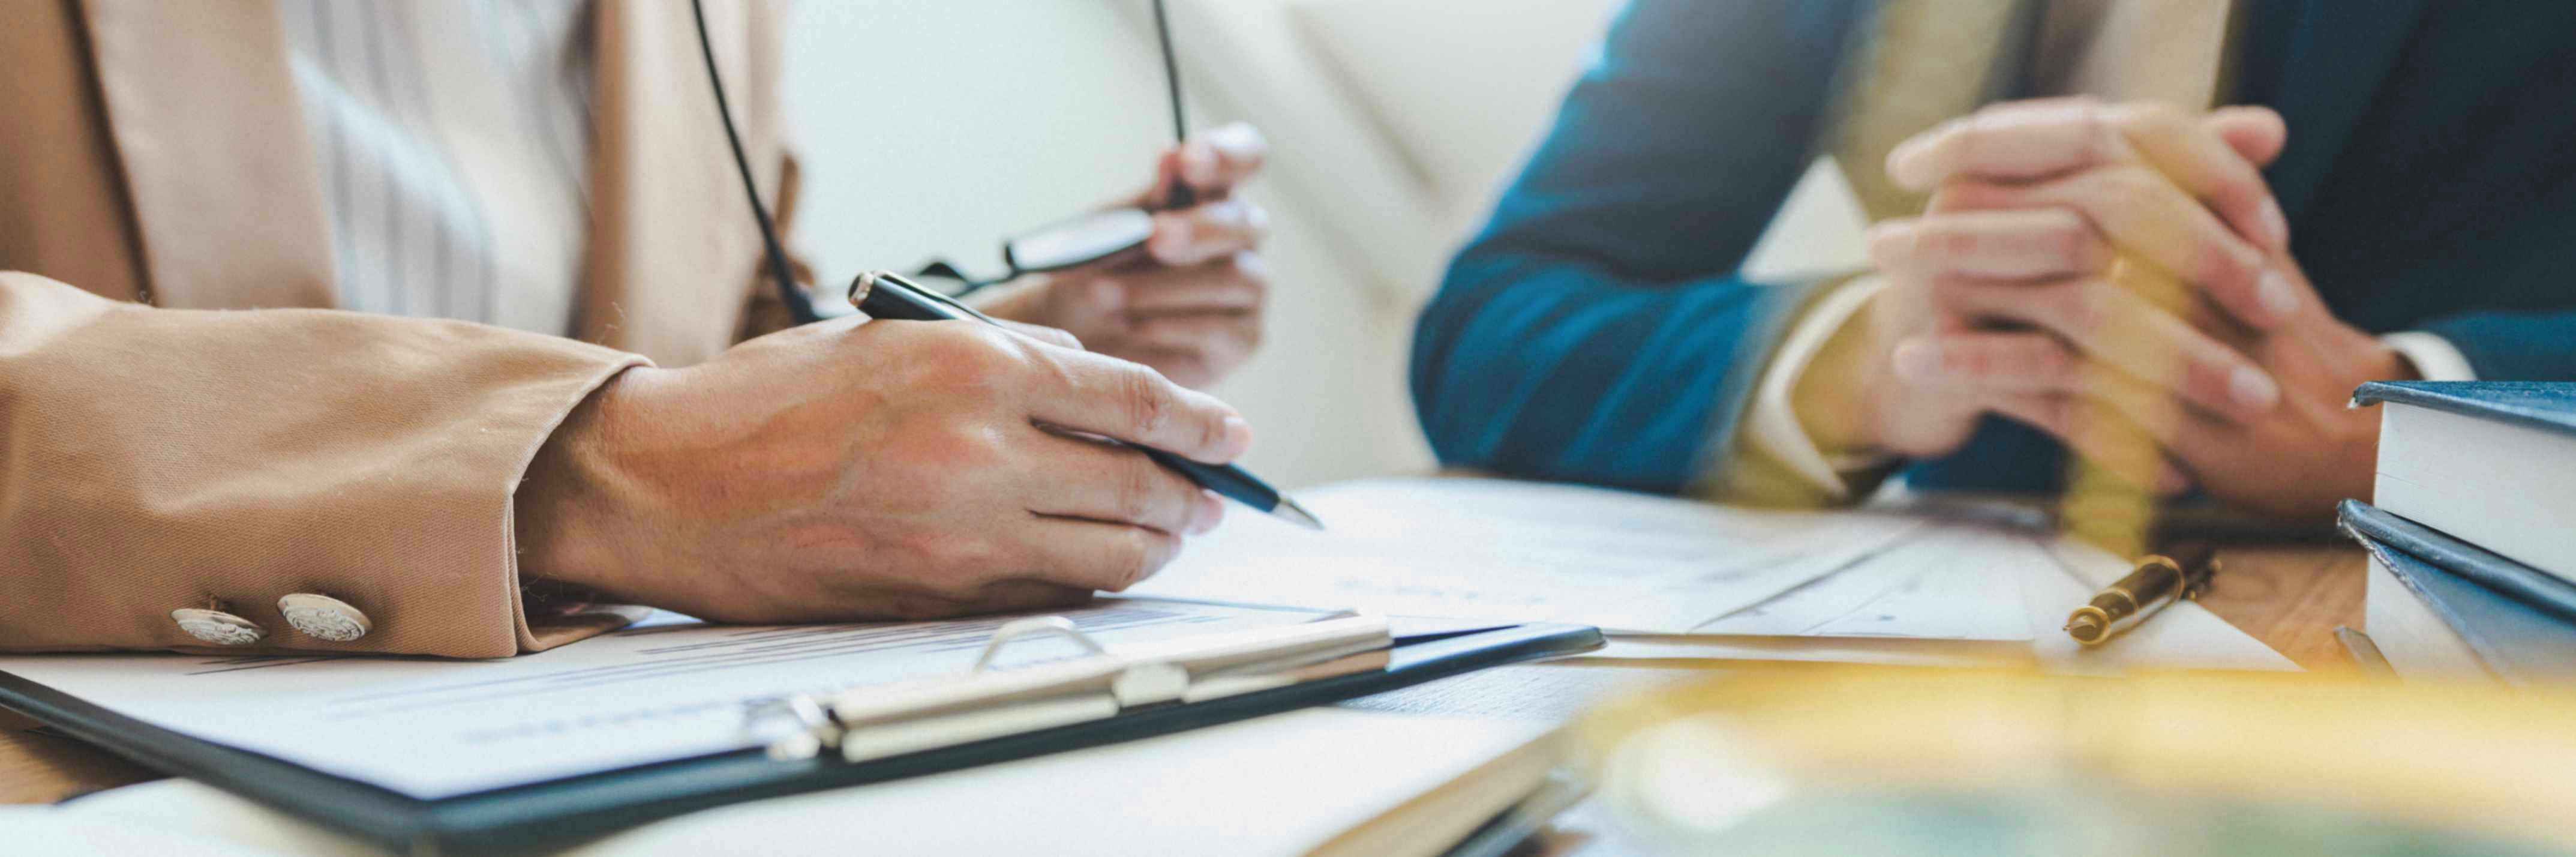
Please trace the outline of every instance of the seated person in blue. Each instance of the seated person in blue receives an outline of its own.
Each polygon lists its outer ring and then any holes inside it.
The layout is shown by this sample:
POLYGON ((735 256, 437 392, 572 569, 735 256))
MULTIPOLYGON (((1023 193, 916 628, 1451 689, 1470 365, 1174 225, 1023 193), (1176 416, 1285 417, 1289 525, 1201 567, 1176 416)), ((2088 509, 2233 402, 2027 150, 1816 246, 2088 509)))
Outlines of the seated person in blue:
POLYGON ((2280 520, 2323 521, 2337 498, 2370 496, 2378 415, 2345 407, 2356 385, 2381 378, 2576 380, 2576 118, 2558 81, 2576 80, 2576 3, 2303 0, 2076 0, 1980 3, 1633 0, 1563 104, 1554 126, 1419 320, 1411 377, 1420 417, 1442 462, 1523 477, 1823 505, 1857 497, 1892 472, 1919 488, 2053 493, 2078 471, 2105 474, 2142 494, 2203 494, 2280 520), (1816 283, 1755 285, 1738 273, 1744 257, 1809 163, 1829 155, 1871 217, 1868 271, 1816 283))

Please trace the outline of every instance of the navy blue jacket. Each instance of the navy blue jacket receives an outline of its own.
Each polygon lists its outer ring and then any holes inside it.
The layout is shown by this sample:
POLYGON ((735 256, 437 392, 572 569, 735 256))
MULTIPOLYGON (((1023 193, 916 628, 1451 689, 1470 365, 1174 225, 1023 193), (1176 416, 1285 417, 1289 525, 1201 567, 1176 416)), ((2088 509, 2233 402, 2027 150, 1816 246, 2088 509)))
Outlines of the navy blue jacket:
MULTIPOLYGON (((1632 0, 1563 104, 1555 125, 1478 236, 1459 254, 1418 324, 1411 383, 1423 425, 1442 462, 1527 477, 1673 492, 1723 462, 1742 403, 1800 290, 1750 285, 1736 271, 1816 152, 1840 50, 1866 7, 1852 0, 1632 0)), ((2245 0, 2257 4, 2242 39, 2237 102, 2271 106, 2286 118, 2290 143, 2266 175, 2292 223, 2293 252, 2337 316, 2366 331, 2426 330, 2450 339, 2486 380, 2576 380, 2576 50, 2576 3, 2554 0, 2245 0)), ((2038 432, 1991 417, 1963 450, 1913 467, 1918 486, 2048 491, 2063 477, 2063 450, 2038 432)))

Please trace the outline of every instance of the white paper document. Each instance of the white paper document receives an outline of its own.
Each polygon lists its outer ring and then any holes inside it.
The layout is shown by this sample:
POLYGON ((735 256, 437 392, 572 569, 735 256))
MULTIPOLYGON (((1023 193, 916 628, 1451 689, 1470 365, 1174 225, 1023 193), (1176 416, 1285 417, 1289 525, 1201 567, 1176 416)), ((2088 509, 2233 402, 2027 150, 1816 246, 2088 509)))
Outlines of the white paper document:
POLYGON ((1360 609, 1505 622, 1551 620, 1596 625, 1614 634, 1609 650, 1587 657, 1818 660, 1924 664, 2032 660, 2082 670, 2145 666, 2296 669, 2287 659, 2195 604, 2178 604, 2104 646, 2084 650, 2061 631, 2066 614, 2130 569, 2123 559, 2013 522, 2022 518, 1964 506, 1929 515, 1888 511, 1772 512, 1596 489, 1493 480, 1445 479, 1362 480, 1299 494, 1299 500, 1328 524, 1319 534, 1257 516, 1237 515, 1135 591, 1167 597, 1360 609))
MULTIPOLYGON (((714 626, 666 613, 635 627, 544 652, 504 660, 462 661, 409 658, 231 657, 165 654, 20 656, 0 658, 1 670, 173 731, 277 757, 422 798, 437 798, 568 776, 757 746, 744 729, 747 706, 791 693, 817 693, 967 672, 989 635, 1011 616, 928 622, 768 627, 714 626)), ((1308 612, 1108 598, 1087 608, 1058 612, 1108 646, 1309 620, 1308 612)), ((1012 642, 999 662, 1003 666, 1080 654, 1069 641, 1043 638, 1012 642)))
POLYGON ((1262 516, 1234 514, 1214 533, 1189 545, 1178 560, 1131 592, 1145 595, 1503 621, 1567 621, 1618 631, 1680 633, 1838 570, 1923 526, 1919 518, 1865 513, 1798 513, 1740 509, 1592 488, 1477 479, 1391 479, 1346 483, 1299 494, 1299 502, 1327 523, 1326 532, 1307 531, 1262 516))
POLYGON ((2055 563, 2031 535, 1988 525, 1948 522, 1926 529, 1847 568, 1756 605, 1693 629, 1701 635, 1916 638, 1994 641, 2027 641, 2034 632, 2024 609, 2016 567, 2055 563))
POLYGON ((2043 533, 1942 522, 1924 531, 1927 547, 1946 541, 1977 544, 1964 556, 1973 562, 1936 565, 1902 545, 1837 574, 1868 581, 1937 579, 1925 589, 1949 591, 1947 597, 1927 598, 1876 583, 1860 585, 1828 578, 1747 611, 1704 625, 1695 635, 1613 636, 1608 648, 1583 657, 1606 660, 1763 660, 1844 662, 1904 665, 1966 665, 2035 661, 2054 669, 2078 672, 2116 672, 2139 668, 2190 668, 2295 671, 2296 664, 2194 602, 2178 602, 2103 646, 2083 648, 2061 630, 2068 613, 2104 586, 2131 571, 2130 563, 2089 545, 2043 533), (2020 640, 2005 639, 2004 628, 2026 629, 2020 640), (1968 609, 1971 621, 1942 611, 1968 609))

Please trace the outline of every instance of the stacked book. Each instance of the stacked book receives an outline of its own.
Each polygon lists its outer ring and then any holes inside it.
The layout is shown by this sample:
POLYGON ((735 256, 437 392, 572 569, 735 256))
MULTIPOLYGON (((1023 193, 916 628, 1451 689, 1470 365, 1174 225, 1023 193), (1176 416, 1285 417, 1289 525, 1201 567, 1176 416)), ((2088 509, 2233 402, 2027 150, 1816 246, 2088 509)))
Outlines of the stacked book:
POLYGON ((2489 677, 2516 685, 2576 678, 2576 384, 2508 382, 2388 382, 2363 385, 2355 394, 2355 404, 2381 404, 2384 410, 2373 505, 2348 500, 2339 512, 2343 528, 2370 550, 2365 629, 2394 670, 2406 678, 2489 677))

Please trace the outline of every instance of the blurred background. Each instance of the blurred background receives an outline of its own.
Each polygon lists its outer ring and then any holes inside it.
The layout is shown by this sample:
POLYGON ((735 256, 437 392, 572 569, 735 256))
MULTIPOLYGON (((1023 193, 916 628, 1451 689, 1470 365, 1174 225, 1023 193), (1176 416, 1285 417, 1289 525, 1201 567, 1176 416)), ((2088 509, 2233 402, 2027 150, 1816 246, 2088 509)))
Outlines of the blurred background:
MULTIPOLYGON (((1249 193, 1274 216, 1265 252, 1274 280, 1265 344, 1249 364, 1214 390, 1252 418, 1259 439, 1247 462, 1273 480, 1293 487, 1374 474, 1428 471, 1433 466, 1405 389, 1413 315, 1435 288, 1448 257, 1469 235, 1530 150, 1620 3, 1616 0, 1169 0, 1192 128, 1248 120, 1271 140, 1274 160, 1249 193)), ((797 242, 827 284, 875 267, 905 269, 938 254, 975 267, 997 266, 999 238, 1140 191, 1170 133, 1150 8, 1144 0, 809 0, 796 6, 788 36, 786 97, 806 174, 797 242)), ((1854 264, 1859 219, 1828 170, 1812 176, 1756 255, 1758 269, 1781 273, 1854 264)))

